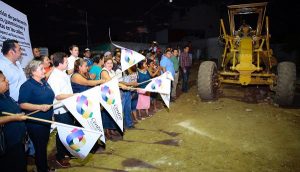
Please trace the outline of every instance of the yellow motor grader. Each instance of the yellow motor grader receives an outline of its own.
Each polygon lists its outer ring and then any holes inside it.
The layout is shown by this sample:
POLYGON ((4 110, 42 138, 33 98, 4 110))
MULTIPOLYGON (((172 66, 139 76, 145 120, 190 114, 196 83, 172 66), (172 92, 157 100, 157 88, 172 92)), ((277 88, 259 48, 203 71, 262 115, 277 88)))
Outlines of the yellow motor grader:
POLYGON ((215 62, 211 61, 205 61, 200 64, 198 75, 198 91, 199 95, 202 100, 213 100, 217 98, 217 90, 222 83, 235 84, 239 84, 244 86, 251 85, 269 85, 270 89, 275 92, 275 102, 281 105, 291 105, 293 102, 296 78, 296 67, 294 63, 286 61, 281 62, 277 64, 277 61, 270 46, 269 19, 266 13, 267 2, 260 3, 233 5, 228 6, 228 11, 230 30, 228 34, 226 30, 223 19, 220 20, 220 38, 224 44, 224 48, 221 57, 220 64, 218 68, 215 62))

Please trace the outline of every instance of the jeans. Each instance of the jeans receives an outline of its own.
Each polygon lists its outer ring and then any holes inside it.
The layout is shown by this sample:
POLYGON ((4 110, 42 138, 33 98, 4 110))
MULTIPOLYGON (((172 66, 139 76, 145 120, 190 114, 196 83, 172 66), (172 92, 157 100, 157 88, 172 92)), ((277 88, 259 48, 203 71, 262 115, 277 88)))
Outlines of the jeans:
POLYGON ((122 106, 124 114, 124 123, 125 128, 128 128, 133 126, 133 121, 131 117, 131 92, 129 91, 122 91, 122 106))
POLYGON ((182 79, 183 77, 182 90, 183 92, 187 92, 189 88, 188 89, 189 75, 190 70, 189 72, 190 68, 189 67, 185 67, 183 70, 183 74, 182 79))
MULTIPOLYGON (((60 140, 58 132, 56 135, 56 145, 57 151, 56 158, 57 160, 61 160, 65 158, 65 155, 71 155, 60 140)), ((70 125, 74 125, 74 119, 71 113, 69 112, 61 114, 55 114, 54 117, 55 117, 55 121, 58 122, 70 125)), ((49 131, 48 132, 49 134, 49 131)))

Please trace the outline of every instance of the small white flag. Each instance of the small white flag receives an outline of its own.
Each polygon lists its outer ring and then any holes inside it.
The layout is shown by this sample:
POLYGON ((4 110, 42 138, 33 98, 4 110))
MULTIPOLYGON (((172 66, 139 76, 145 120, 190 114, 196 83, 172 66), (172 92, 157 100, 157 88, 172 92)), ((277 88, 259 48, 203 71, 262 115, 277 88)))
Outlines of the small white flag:
POLYGON ((160 94, 164 102, 169 109, 170 99, 170 94, 161 94, 163 93, 160 94))
POLYGON ((79 127, 58 123, 56 123, 59 136, 60 139, 63 144, 70 153, 76 157, 83 159, 87 156, 90 151, 98 139, 102 134, 100 132, 96 131, 88 130, 81 127, 79 127))
POLYGON ((136 64, 144 59, 146 59, 144 58, 146 57, 141 54, 132 50, 128 49, 121 49, 121 61, 122 71, 124 71, 131 67, 132 66, 136 64))
POLYGON ((123 112, 122 108, 120 92, 118 84, 118 80, 117 78, 113 78, 113 79, 101 85, 100 86, 100 95, 99 97, 98 95, 98 100, 100 96, 100 103, 102 104, 102 105, 108 112, 114 120, 119 127, 122 132, 123 130, 123 112))
POLYGON ((166 78, 166 75, 162 75, 157 77, 156 77, 152 79, 150 83, 146 85, 146 86, 143 90, 151 92, 154 92, 166 94, 170 94, 171 88, 171 80, 166 78))
POLYGON ((103 143, 105 143, 105 139, 104 135, 103 126, 101 115, 99 98, 100 92, 100 86, 97 86, 92 88, 68 98, 63 100, 62 102, 72 114, 84 128, 99 131, 102 135, 100 139, 103 143))
POLYGON ((122 72, 126 70, 132 66, 138 63, 144 59, 146 59, 144 58, 146 57, 141 54, 137 52, 130 49, 125 48, 125 47, 120 46, 113 43, 111 43, 115 46, 121 49, 121 64, 122 72))

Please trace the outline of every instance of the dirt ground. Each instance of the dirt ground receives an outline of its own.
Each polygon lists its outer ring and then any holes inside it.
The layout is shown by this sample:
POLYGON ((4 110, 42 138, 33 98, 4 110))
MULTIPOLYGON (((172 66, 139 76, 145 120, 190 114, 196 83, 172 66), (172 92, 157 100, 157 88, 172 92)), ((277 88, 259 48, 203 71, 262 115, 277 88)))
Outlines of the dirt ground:
MULTIPOLYGON (((126 131, 123 140, 113 141, 107 141, 106 148, 102 153, 96 154, 91 154, 84 160, 75 159, 71 160, 72 167, 64 169, 58 169, 55 171, 64 172, 128 171, 260 171, 300 171, 300 110, 299 101, 300 94, 298 89, 295 106, 287 108, 282 108, 277 106, 272 103, 272 95, 267 88, 261 87, 245 87, 226 85, 220 90, 219 100, 210 102, 202 102, 197 95, 196 80, 197 72, 199 64, 195 64, 192 74, 191 88, 189 92, 182 94, 178 92, 180 95, 176 102, 171 103, 169 110, 163 107, 156 113, 152 117, 142 121, 136 125, 136 128, 126 131)), ((55 153, 55 147, 54 136, 51 136, 49 146, 49 165, 54 166, 53 154, 55 153)), ((28 169, 33 168, 31 164, 28 169)))

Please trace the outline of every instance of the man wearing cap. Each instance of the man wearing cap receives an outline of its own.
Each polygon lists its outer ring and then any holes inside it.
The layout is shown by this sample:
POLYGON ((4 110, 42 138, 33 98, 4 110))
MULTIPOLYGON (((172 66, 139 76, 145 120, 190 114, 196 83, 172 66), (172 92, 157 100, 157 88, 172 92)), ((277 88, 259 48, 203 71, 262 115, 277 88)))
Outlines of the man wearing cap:
POLYGON ((84 51, 83 55, 84 55, 83 59, 86 61, 87 61, 88 68, 89 67, 93 65, 93 62, 90 57, 91 57, 91 53, 89 48, 86 48, 84 51))

